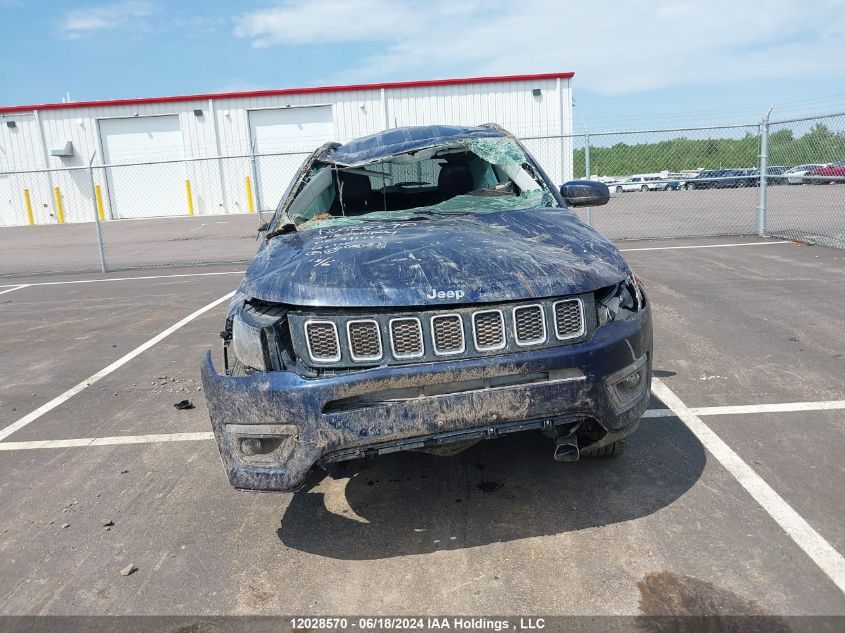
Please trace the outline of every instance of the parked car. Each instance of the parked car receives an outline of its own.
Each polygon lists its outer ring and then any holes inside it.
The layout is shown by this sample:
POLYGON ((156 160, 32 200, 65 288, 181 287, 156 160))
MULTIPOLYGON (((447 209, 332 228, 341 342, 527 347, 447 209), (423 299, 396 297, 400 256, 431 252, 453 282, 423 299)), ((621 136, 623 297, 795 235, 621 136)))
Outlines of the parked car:
POLYGON ((736 171, 738 176, 742 178, 742 187, 760 187, 760 169, 737 169, 736 171))
POLYGON ((717 170, 703 170, 697 177, 686 180, 685 187, 687 190, 700 189, 723 188, 735 188, 744 186, 746 178, 743 178, 742 170, 730 169, 721 169, 717 170))
MULTIPOLYGON (((768 186, 785 185, 787 184, 787 179, 783 175, 788 168, 784 166, 768 166, 766 172, 768 176, 767 183, 768 186)), ((759 169, 755 171, 759 174, 759 169)), ((759 178, 758 182, 757 186, 759 186, 759 178)))
POLYGON ((679 181, 672 179, 665 179, 659 176, 653 176, 649 177, 646 177, 646 182, 650 190, 655 191, 675 191, 679 189, 680 185, 679 181))
POLYGON ((811 171, 815 169, 828 166, 825 164, 819 164, 816 163, 812 164, 805 164, 796 166, 786 170, 783 172, 786 177, 787 184, 794 185, 801 184, 805 181, 800 177, 807 174, 811 171))
POLYGON ((646 182, 644 176, 633 176, 615 183, 609 186, 617 193, 640 191, 645 192, 649 190, 649 186, 646 182))
MULTIPOLYGON (((786 171, 787 167, 777 166, 768 166, 767 171, 768 176, 767 183, 768 186, 781 185, 787 184, 787 179, 783 175, 786 171)), ((760 183, 760 169, 755 169, 741 170, 748 173, 745 182, 745 186, 754 187, 759 187, 760 183)))
POLYGON ((809 182, 815 184, 830 184, 845 183, 845 160, 825 166, 813 169, 805 175, 813 178, 804 178, 805 182, 809 182), (825 179, 830 176, 830 180, 825 179))
POLYGON ((279 490, 297 488, 312 467, 402 450, 457 451, 481 440, 520 431, 539 430, 551 437, 549 455, 560 461, 615 453, 649 404, 652 360, 652 328, 649 302, 642 285, 612 243, 566 208, 603 205, 609 200, 605 184, 580 180, 557 187, 514 136, 495 125, 476 127, 431 126, 393 129, 346 143, 326 143, 305 160, 268 225, 262 226, 260 245, 232 301, 223 329, 222 373, 218 373, 209 351, 202 364, 203 386, 215 438, 231 484, 239 489, 279 490))
POLYGON ((665 180, 658 176, 652 176, 636 175, 621 181, 610 184, 609 188, 617 193, 637 191, 645 192, 650 191, 660 191, 672 188, 677 189, 678 185, 677 181, 665 180))

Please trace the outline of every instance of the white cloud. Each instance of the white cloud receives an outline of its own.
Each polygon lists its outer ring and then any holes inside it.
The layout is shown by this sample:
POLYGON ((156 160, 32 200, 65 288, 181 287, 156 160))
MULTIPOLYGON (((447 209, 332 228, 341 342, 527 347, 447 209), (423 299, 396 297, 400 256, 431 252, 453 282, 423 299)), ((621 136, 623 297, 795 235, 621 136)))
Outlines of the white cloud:
POLYGON ((72 10, 65 13, 59 31, 67 38, 76 39, 100 30, 111 29, 128 25, 134 20, 148 17, 154 10, 152 3, 139 0, 127 0, 122 2, 93 6, 72 10))
POLYGON ((842 76, 845 72, 842 44, 845 39, 845 14, 841 0, 819 0, 813 7, 813 18, 808 20, 805 6, 790 0, 772 0, 762 8, 756 0, 713 0, 706 2, 655 0, 649 3, 597 0, 588 4, 547 0, 497 0, 458 2, 454 0, 396 1, 291 0, 276 7, 243 14, 236 18, 235 35, 250 39, 255 47, 333 43, 373 44, 379 52, 364 59, 338 60, 340 76, 357 80, 574 70, 577 84, 612 96, 688 83, 706 83, 809 76, 842 76))

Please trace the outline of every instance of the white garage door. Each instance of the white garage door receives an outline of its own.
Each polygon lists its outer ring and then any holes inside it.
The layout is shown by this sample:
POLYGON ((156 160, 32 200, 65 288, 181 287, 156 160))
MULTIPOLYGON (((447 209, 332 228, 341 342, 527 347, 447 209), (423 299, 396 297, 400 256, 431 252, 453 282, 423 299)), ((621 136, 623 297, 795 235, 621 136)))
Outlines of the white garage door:
POLYGON ((249 111, 250 134, 257 154, 289 153, 295 151, 298 155, 260 156, 256 160, 259 200, 261 210, 271 210, 275 209, 281 197, 306 155, 311 153, 320 145, 333 139, 334 129, 331 106, 302 107, 259 110, 249 111))
MULTIPOLYGON (((147 165, 115 167, 107 169, 108 189, 112 215, 116 218, 128 218, 183 215, 188 213, 185 179, 186 172, 184 163, 167 163, 160 165, 147 165)), ((99 120, 104 162, 111 165, 151 161, 178 160, 184 158, 183 142, 178 115, 168 115, 99 120)))

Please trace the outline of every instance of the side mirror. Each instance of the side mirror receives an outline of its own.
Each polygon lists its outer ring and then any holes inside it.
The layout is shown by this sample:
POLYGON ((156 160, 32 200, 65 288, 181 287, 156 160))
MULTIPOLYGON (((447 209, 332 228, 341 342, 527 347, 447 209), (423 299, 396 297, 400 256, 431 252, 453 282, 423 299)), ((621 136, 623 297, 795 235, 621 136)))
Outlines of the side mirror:
POLYGON ((576 180, 563 184, 560 189, 561 194, 568 206, 573 207, 598 206, 605 205, 611 196, 607 185, 599 182, 586 180, 576 180))

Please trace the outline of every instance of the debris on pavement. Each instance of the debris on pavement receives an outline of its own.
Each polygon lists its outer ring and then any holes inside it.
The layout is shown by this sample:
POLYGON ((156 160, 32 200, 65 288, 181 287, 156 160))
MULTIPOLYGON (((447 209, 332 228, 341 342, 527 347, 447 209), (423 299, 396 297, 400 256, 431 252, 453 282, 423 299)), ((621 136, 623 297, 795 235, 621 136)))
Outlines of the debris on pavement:
POLYGON ((178 410, 189 410, 195 408, 193 403, 189 400, 185 399, 173 405, 178 410))
POLYGON ((114 521, 110 519, 106 518, 102 519, 101 520, 101 525, 104 527, 109 527, 114 525, 114 521))
POLYGON ((128 565, 119 572, 121 576, 128 576, 132 574, 138 570, 137 565, 136 567, 133 562, 128 565))

